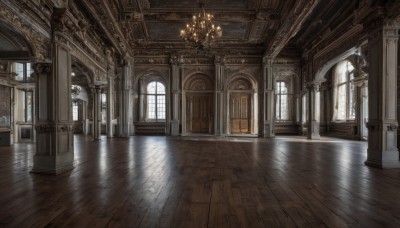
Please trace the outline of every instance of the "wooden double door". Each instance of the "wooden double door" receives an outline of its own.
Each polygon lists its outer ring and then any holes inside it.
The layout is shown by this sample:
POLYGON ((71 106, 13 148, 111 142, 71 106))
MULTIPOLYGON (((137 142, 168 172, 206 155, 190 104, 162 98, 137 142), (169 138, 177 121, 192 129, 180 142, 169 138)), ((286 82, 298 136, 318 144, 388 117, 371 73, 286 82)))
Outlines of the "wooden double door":
POLYGON ((210 134, 212 133, 213 119, 213 97, 211 93, 191 93, 186 95, 186 131, 189 133, 199 133, 210 134))
POLYGON ((251 119, 252 121, 251 115, 252 117, 251 108, 251 94, 247 93, 231 93, 230 96, 230 106, 229 104, 230 110, 230 130, 231 134, 250 134, 251 132, 251 119))

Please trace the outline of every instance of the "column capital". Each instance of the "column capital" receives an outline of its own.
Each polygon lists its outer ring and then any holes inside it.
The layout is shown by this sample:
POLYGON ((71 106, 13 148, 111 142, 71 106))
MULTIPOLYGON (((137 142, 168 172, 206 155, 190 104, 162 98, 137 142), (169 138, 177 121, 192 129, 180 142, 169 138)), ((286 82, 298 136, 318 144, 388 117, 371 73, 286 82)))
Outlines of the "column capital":
POLYGON ((33 63, 31 66, 34 71, 34 73, 43 74, 51 73, 52 65, 52 63, 48 62, 35 62, 37 63, 33 63))
POLYGON ((98 94, 102 93, 102 90, 103 92, 105 86, 103 85, 92 85, 88 87, 90 88, 92 93, 94 94, 98 94))
POLYGON ((319 90, 321 86, 321 82, 308 82, 305 87, 306 87, 307 90, 310 91, 314 90, 315 92, 319 92, 319 90))
POLYGON ((225 65, 226 61, 225 56, 223 55, 215 55, 214 64, 217 65, 225 65))
POLYGON ((274 58, 267 56, 263 56, 263 57, 262 61, 264 66, 272 66, 274 59, 274 58))
POLYGON ((171 56, 170 60, 170 64, 174 66, 178 66, 184 63, 185 62, 183 56, 184 55, 177 56, 179 55, 173 55, 175 56, 171 56))

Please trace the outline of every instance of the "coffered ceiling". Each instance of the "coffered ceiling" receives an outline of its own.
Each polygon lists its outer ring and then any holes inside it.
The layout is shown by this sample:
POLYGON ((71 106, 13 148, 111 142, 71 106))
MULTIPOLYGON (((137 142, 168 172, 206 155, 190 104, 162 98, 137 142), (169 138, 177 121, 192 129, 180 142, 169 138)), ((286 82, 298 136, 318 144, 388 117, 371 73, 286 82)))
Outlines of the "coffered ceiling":
MULTIPOLYGON (((110 43, 115 46, 120 53, 128 52, 134 55, 146 52, 170 54, 179 51, 189 50, 179 35, 182 28, 192 20, 192 16, 200 10, 200 0, 90 0, 86 1, 74 0, 75 4, 88 15, 97 26, 97 31, 102 31, 103 38, 107 38, 110 43)), ((205 6, 205 10, 214 15, 214 23, 222 27, 222 37, 214 51, 235 54, 252 54, 276 57, 286 44, 299 30, 314 8, 322 0, 201 0, 205 6)))
MULTIPOLYGON (((199 3, 195 1, 185 0, 120 0, 119 2, 121 13, 120 18, 120 22, 125 31, 131 31, 137 47, 150 46, 158 47, 174 45, 184 46, 179 36, 179 32, 187 23, 191 21, 192 15, 199 11, 199 3)), ((223 45, 227 46, 231 45, 248 46, 263 46, 268 39, 276 31, 280 24, 283 5, 291 5, 294 0, 288 1, 240 0, 204 0, 205 7, 206 11, 214 14, 214 22, 222 27, 223 34, 222 41, 223 45)))

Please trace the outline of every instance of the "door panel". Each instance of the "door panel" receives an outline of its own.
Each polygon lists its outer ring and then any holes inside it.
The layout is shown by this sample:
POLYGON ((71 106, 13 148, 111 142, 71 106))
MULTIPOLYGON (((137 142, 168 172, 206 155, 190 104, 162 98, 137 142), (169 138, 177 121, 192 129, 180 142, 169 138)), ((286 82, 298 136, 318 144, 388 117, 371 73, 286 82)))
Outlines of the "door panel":
POLYGON ((232 93, 230 97, 230 113, 231 133, 234 134, 240 133, 243 134, 250 134, 251 132, 251 101, 250 103, 251 95, 249 94, 232 93))
POLYGON ((192 133, 211 133, 212 113, 212 99, 211 95, 207 94, 191 94, 187 96, 187 132, 192 133))

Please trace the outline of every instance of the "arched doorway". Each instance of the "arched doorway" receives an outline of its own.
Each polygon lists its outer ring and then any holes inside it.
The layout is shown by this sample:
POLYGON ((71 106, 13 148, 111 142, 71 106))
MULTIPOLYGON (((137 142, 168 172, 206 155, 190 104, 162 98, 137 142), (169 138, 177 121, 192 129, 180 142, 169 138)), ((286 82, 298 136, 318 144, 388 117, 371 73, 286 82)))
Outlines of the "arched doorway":
POLYGON ((92 119, 93 111, 93 96, 90 92, 90 85, 93 84, 91 78, 90 74, 90 70, 83 64, 76 59, 74 57, 71 66, 71 87, 72 115, 74 123, 74 133, 81 133, 85 135, 93 132, 90 127, 90 119, 92 119))
POLYGON ((184 103, 183 116, 185 117, 184 124, 184 133, 207 134, 212 134, 213 132, 214 109, 213 100, 213 85, 210 79, 207 75, 200 73, 193 75, 189 77, 184 86, 185 99, 184 103))
POLYGON ((255 91, 252 84, 250 80, 245 77, 236 77, 229 83, 228 92, 228 105, 229 109, 228 116, 228 134, 252 134, 255 132, 255 128, 254 124, 256 119, 255 113, 254 107, 255 109, 255 91))

